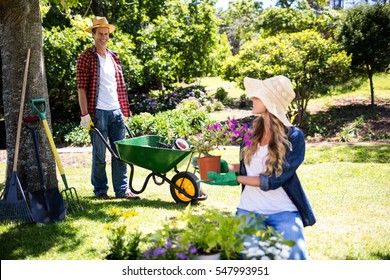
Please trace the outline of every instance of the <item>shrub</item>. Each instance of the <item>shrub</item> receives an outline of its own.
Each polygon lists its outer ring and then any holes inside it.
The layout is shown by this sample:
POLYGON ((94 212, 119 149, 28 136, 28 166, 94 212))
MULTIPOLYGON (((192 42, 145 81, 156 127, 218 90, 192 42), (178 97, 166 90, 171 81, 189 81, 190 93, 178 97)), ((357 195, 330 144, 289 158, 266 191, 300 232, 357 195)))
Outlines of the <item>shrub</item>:
POLYGON ((134 116, 129 120, 128 125, 135 135, 148 135, 146 134, 158 135, 169 138, 182 138, 187 139, 191 135, 201 130, 209 121, 208 117, 206 112, 201 110, 195 110, 190 106, 184 105, 172 110, 158 113, 154 116, 148 113, 144 113, 134 116))
POLYGON ((92 142, 90 142, 90 137, 88 131, 78 125, 70 132, 64 137, 65 143, 72 145, 79 146, 83 146, 88 145, 92 142))
POLYGON ((59 124, 53 123, 53 138, 56 143, 65 143, 65 137, 73 130, 79 125, 75 123, 71 123, 59 124))
MULTIPOLYGON (((187 139, 191 135, 195 134, 203 129, 210 122, 206 110, 201 110, 191 101, 189 102, 184 102, 177 107, 176 109, 158 113, 154 116, 149 113, 141 113, 130 118, 127 124, 132 132, 135 136, 146 135, 159 135, 170 139, 175 138, 182 138, 187 139)), ((90 144, 90 137, 88 131, 77 124, 70 124, 66 125, 56 125, 55 134, 55 141, 75 146, 84 146, 90 144)))
POLYGON ((138 93, 130 94, 131 110, 133 114, 139 114, 145 112, 156 114, 156 113, 174 109, 184 100, 190 98, 194 98, 202 105, 205 103, 210 101, 211 99, 205 91, 203 87, 193 86, 194 87, 181 88, 177 88, 165 90, 153 90, 148 93, 138 93))
POLYGON ((228 95, 228 92, 222 87, 218 87, 215 94, 215 98, 220 101, 223 102, 225 101, 228 95))

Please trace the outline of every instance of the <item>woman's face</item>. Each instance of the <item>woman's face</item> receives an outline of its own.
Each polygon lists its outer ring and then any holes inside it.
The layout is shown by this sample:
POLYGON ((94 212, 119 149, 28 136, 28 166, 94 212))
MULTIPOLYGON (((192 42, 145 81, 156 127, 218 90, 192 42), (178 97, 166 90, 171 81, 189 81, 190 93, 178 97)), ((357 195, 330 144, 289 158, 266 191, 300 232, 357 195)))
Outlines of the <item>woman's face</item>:
POLYGON ((251 99, 252 103, 252 113, 255 114, 262 114, 266 112, 267 112, 267 110, 265 106, 261 100, 262 99, 260 99, 256 97, 252 97, 251 99))

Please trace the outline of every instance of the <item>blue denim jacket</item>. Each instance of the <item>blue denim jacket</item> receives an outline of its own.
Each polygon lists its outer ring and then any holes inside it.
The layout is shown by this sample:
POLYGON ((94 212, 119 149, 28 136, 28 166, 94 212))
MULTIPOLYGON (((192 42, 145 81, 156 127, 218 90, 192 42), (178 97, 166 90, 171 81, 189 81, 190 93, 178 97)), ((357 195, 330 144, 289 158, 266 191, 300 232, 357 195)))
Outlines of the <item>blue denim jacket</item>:
MULTIPOLYGON (((315 225, 316 219, 310 204, 297 175, 296 171, 304 159, 305 151, 305 140, 303 132, 298 127, 292 127, 288 138, 292 145, 292 150, 288 150, 285 157, 286 161, 283 167, 283 173, 277 178, 275 174, 269 175, 259 174, 260 188, 264 191, 273 190, 282 187, 297 208, 302 218, 303 224, 305 226, 315 225)), ((243 160, 240 161, 240 175, 247 175, 245 165, 243 160)), ((245 185, 241 187, 244 189, 245 185)))

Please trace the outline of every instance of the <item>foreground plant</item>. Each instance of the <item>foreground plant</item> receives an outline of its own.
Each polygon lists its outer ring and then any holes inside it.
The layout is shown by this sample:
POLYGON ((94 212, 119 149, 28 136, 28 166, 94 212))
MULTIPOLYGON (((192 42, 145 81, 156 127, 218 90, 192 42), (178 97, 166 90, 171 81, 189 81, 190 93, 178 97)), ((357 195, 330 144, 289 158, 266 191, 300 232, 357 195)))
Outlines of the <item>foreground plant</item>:
POLYGON ((141 252, 140 245, 143 240, 142 233, 137 230, 133 233, 129 233, 126 225, 122 224, 111 229, 111 234, 108 238, 110 246, 109 252, 105 259, 116 260, 136 260, 141 256, 141 252))
POLYGON ((244 216, 237 217, 225 214, 215 209, 207 209, 204 213, 195 214, 190 203, 183 212, 175 219, 164 222, 161 228, 152 233, 144 235, 137 230, 129 232, 126 225, 118 225, 111 229, 111 233, 109 237, 110 249, 106 259, 126 260, 137 259, 162 260, 185 260, 196 259, 199 255, 220 254, 221 259, 287 259, 294 242, 284 240, 282 236, 272 228, 259 228, 264 217, 252 217, 248 219, 244 216))
POLYGON ((181 243, 179 237, 175 240, 171 238, 167 238, 162 246, 156 242, 152 242, 156 244, 150 248, 142 254, 143 258, 147 259, 158 260, 184 260, 193 259, 197 253, 197 249, 190 243, 184 244, 181 243))
POLYGON ((281 234, 275 231, 271 226, 266 229, 261 231, 258 231, 256 235, 253 235, 246 239, 243 244, 245 249, 241 251, 241 255, 243 259, 256 260, 286 260, 289 258, 292 247, 295 245, 295 242, 291 240, 284 240, 281 234))

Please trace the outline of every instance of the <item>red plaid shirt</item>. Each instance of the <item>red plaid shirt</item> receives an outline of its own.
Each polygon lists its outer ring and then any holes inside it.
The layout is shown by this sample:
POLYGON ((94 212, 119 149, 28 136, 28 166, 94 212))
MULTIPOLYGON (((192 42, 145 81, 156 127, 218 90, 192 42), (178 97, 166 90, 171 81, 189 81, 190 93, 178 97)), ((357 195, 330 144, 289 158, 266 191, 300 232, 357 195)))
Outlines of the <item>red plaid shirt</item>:
MULTIPOLYGON (((85 51, 78 57, 77 62, 77 68, 76 72, 77 82, 77 87, 80 88, 86 89, 87 94, 88 106, 88 112, 92 118, 95 114, 95 112, 99 91, 99 73, 100 75, 99 66, 99 61, 95 45, 85 51)), ((130 116, 130 111, 127 93, 124 80, 122 69, 119 58, 117 54, 107 49, 113 58, 115 62, 115 74, 117 85, 118 100, 120 104, 123 114, 126 118, 130 116)))

